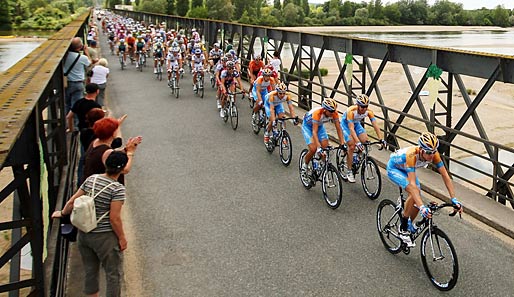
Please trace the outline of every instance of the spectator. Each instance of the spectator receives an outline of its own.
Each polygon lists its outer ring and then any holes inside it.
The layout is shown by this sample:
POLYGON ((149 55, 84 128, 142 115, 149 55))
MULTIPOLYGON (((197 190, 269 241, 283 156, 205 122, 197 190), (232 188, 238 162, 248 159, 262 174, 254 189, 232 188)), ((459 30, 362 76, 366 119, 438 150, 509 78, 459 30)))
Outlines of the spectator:
POLYGON ((98 220, 104 213, 108 213, 98 224, 96 228, 87 233, 79 231, 78 236, 78 245, 85 271, 84 286, 84 293, 90 296, 99 296, 99 280, 100 264, 104 268, 106 279, 106 297, 120 297, 123 277, 123 252, 128 247, 121 219, 121 210, 125 200, 125 187, 120 182, 115 182, 128 165, 131 154, 119 151, 108 151, 105 157, 105 173, 89 177, 69 200, 61 211, 56 211, 52 214, 52 218, 58 218, 71 214, 74 202, 76 198, 91 192, 93 186, 96 194, 105 187, 107 188, 99 193, 95 200, 95 206, 98 220))
POLYGON ((92 70, 91 83, 95 83, 98 85, 99 89, 99 93, 96 100, 97 102, 100 106, 104 106, 105 92, 105 91, 107 80, 109 73, 109 68, 107 68, 108 64, 107 60, 105 58, 101 58, 98 62, 98 64, 93 67, 92 70))
MULTIPOLYGON (((126 117, 126 115, 119 119, 111 118, 104 118, 97 121, 93 126, 93 132, 97 138, 92 141, 85 154, 85 162, 83 180, 94 174, 105 173, 105 168, 102 161, 102 156, 107 150, 121 146, 120 138, 117 137, 119 132, 119 127, 126 117)), ((137 137, 129 138, 126 144, 125 149, 129 156, 129 160, 123 172, 125 174, 129 172, 132 164, 133 155, 137 147, 137 145, 141 143, 143 137, 139 136, 137 137)), ((121 175, 119 181, 123 183, 123 175, 121 175)))
POLYGON ((91 143, 96 137, 93 130, 93 126, 95 122, 105 117, 105 112, 103 109, 99 108, 92 108, 86 115, 86 120, 87 128, 85 129, 80 132, 80 136, 81 144, 87 149, 91 143))
POLYGON ((86 76, 86 68, 90 66, 91 63, 89 57, 88 48, 82 44, 82 40, 78 37, 72 39, 63 67, 64 74, 67 74, 68 85, 65 90, 65 113, 68 114, 75 102, 82 98, 84 93, 84 83, 86 76), (83 50, 83 55, 79 52, 83 50))
POLYGON ((89 52, 89 56, 91 60, 92 64, 94 64, 98 63, 99 59, 99 55, 97 45, 97 41, 95 40, 91 40, 89 44, 89 49, 88 47, 89 52))
POLYGON ((225 49, 225 53, 229 52, 232 48, 233 50, 233 41, 232 39, 228 39, 227 42, 226 48, 225 49))
POLYGON ((274 57, 270 59, 269 62, 270 65, 273 66, 273 70, 280 74, 281 68, 281 63, 280 56, 278 52, 279 51, 274 51, 273 56, 274 57))

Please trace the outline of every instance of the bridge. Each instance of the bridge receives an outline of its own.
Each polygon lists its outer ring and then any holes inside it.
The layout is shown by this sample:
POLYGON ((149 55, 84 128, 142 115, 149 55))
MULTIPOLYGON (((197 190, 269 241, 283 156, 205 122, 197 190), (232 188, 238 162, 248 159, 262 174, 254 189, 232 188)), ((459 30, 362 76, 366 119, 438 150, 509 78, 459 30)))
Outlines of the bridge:
MULTIPOLYGON (((213 90, 208 89, 204 99, 194 96, 188 84, 192 77, 185 75, 179 99, 174 98, 164 82, 156 80, 148 67, 141 73, 130 67, 122 71, 115 56, 110 56, 102 39, 102 54, 108 59, 111 72, 108 88, 108 105, 115 117, 127 112, 129 116, 122 128, 125 136, 143 135, 144 141, 137 153, 132 171, 127 177, 127 202, 124 208, 125 227, 129 236, 129 248, 125 254, 128 296, 342 296, 399 295, 405 292, 436 292, 425 278, 417 248, 408 255, 390 255, 382 246, 375 227, 375 213, 378 202, 366 198, 359 184, 344 184, 343 203, 338 210, 331 210, 323 203, 320 186, 307 191, 301 186, 295 161, 304 145, 300 130, 290 125, 293 144, 293 165, 282 167, 276 153, 268 154, 262 143, 262 135, 256 136, 251 132, 250 111, 245 101, 239 101, 240 125, 236 131, 220 119, 216 108, 213 90)), ((79 269, 73 265, 80 261, 73 244, 68 257, 68 243, 58 235, 58 222, 52 222, 48 238, 48 258, 43 257, 43 221, 54 208, 58 209, 73 190, 74 142, 64 141, 61 66, 57 63, 45 60, 55 68, 37 72, 43 87, 33 87, 40 92, 30 97, 9 85, 4 86, 0 95, 3 104, 9 104, 7 93, 23 96, 29 108, 5 106, 3 120, 6 111, 18 112, 21 119, 7 118, 5 126, 19 133, 5 142, 3 172, 11 166, 14 178, 2 191, 3 199, 13 192, 20 197, 22 214, 20 218, 4 224, 2 230, 26 228, 30 230, 1 257, 3 267, 29 241, 33 252, 33 278, 1 285, 0 291, 13 293, 21 287, 32 287, 35 296, 62 296, 67 288, 69 296, 77 296, 82 287, 79 269), (40 166, 39 147, 35 138, 40 139, 44 153, 48 165, 49 205, 39 209, 40 166), (30 188, 23 185, 28 179, 30 188)), ((469 215, 460 221, 441 215, 436 221, 450 236, 457 250, 461 268, 458 285, 451 294, 509 296, 513 290, 512 243, 511 239, 500 240, 489 231, 479 227, 469 215)), ((511 236, 512 211, 484 195, 459 186, 458 193, 469 213, 511 236)), ((444 194, 441 179, 427 169, 420 173, 424 188, 436 197, 444 194)), ((80 35, 86 20, 86 15, 66 28, 60 47, 56 59, 60 61, 71 36, 80 35)), ((397 199, 398 190, 384 178, 381 198, 397 199)), ((388 158, 386 152, 372 151, 373 157, 383 162, 388 158)), ((3 75, 27 75, 24 71, 3 75)), ((20 85, 19 90, 31 90, 20 85)))

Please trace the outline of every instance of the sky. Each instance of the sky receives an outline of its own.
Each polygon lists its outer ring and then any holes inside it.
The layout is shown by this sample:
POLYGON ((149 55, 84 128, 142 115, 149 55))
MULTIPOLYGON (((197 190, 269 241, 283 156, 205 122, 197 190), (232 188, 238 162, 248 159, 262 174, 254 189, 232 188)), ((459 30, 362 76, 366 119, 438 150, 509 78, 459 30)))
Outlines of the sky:
MULTIPOLYGON (((498 5, 502 5, 508 9, 514 9, 514 0, 485 0, 487 1, 481 0, 449 0, 456 3, 462 3, 464 8, 469 10, 474 9, 478 9, 484 7, 491 9, 494 8, 498 5)), ((329 0, 309 0, 309 3, 323 3, 329 0)), ((382 0, 383 4, 396 2, 398 1, 392 0, 382 0)), ((435 0, 428 0, 429 5, 433 5, 435 2, 435 0)), ((359 0, 349 0, 355 2, 362 2, 359 0)), ((365 2, 369 2, 369 0, 364 0, 365 2)))

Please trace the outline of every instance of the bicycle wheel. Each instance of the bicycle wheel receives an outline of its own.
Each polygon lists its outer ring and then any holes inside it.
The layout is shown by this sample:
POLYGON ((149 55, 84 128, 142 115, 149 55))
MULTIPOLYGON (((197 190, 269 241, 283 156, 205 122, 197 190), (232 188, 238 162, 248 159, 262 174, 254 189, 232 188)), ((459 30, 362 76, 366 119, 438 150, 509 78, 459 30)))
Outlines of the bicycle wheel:
POLYGON ((260 121, 259 116, 259 114, 258 114, 254 116, 254 113, 252 113, 252 130, 256 135, 259 134, 261 127, 259 121, 260 121))
POLYGON ((225 105, 225 107, 222 107, 224 110, 225 111, 223 119, 224 122, 227 122, 229 115, 229 111, 231 110, 227 107, 226 106, 230 103, 226 102, 225 105))
POLYGON ((140 53, 139 64, 139 71, 141 72, 143 71, 143 67, 144 61, 142 57, 142 55, 144 54, 140 53))
POLYGON ((312 180, 309 174, 307 173, 303 173, 302 171, 302 167, 304 158, 308 151, 309 150, 305 149, 300 153, 299 160, 299 172, 300 180, 302 184, 306 189, 310 189, 313 185, 312 180))
POLYGON ((292 144, 291 139, 287 131, 283 130, 281 139, 279 139, 279 152, 281 161, 284 166, 289 166, 291 162, 292 156, 292 144))
POLYGON ((216 77, 212 76, 210 78, 211 87, 214 89, 216 87, 216 83, 215 78, 216 77))
POLYGON ((123 58, 124 57, 120 56, 120 59, 119 59, 121 67, 121 70, 124 70, 124 65, 123 58))
POLYGON ((326 168, 322 174, 322 190, 324 199, 328 206, 333 209, 337 209, 340 205, 342 201, 342 194, 343 190, 342 185, 342 179, 341 175, 334 165, 328 164, 326 168))
POLYGON ((178 98, 179 96, 179 91, 180 89, 178 85, 178 83, 175 79, 174 83, 174 87, 175 97, 178 98))
POLYGON ((340 148, 338 149, 337 150, 336 157, 336 161, 337 167, 343 178, 343 179, 347 180, 345 179, 346 175, 346 171, 347 155, 347 151, 344 150, 340 148))
MULTIPOLYGON (((276 145, 276 140, 273 135, 273 132, 270 132, 269 139, 269 141, 264 143, 266 149, 270 154, 273 153, 274 150, 276 145)), ((266 123, 264 127, 266 127, 267 127, 268 123, 268 119, 266 119, 266 123)), ((266 130, 263 132, 266 133, 266 130)), ((263 128, 265 129, 267 128, 263 128)))
POLYGON ((395 203, 387 199, 383 199, 380 203, 377 209, 377 228, 380 238, 382 242, 385 247, 390 253, 395 254, 399 253, 401 250, 402 241, 399 237, 398 232, 400 225, 400 209, 398 209, 395 203))
POLYGON ((199 90, 200 98, 203 98, 204 96, 204 81, 203 76, 199 82, 199 90))
POLYGON ((423 234, 421 246, 421 257, 424 269, 432 284, 438 289, 442 291, 449 291, 457 284, 459 266, 455 248, 447 235, 441 230, 435 227, 430 231, 428 230, 423 234))
POLYGON ((233 130, 236 130, 238 126, 238 111, 236 106, 235 103, 231 103, 230 106, 230 110, 229 108, 231 124, 233 130))
POLYGON ((368 157, 366 162, 361 165, 361 181, 363 189, 365 193, 369 199, 374 200, 378 198, 380 194, 381 190, 381 176, 379 168, 376 162, 372 157, 368 157))

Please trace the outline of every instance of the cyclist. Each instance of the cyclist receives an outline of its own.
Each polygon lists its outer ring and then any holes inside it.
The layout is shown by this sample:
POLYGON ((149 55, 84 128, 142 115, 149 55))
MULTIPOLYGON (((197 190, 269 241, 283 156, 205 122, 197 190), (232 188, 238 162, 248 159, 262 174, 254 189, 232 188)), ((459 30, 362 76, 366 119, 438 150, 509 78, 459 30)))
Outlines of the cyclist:
POLYGON ((368 108, 369 102, 368 95, 362 94, 356 97, 356 104, 351 106, 342 114, 341 127, 342 128, 344 137, 348 147, 347 162, 347 172, 341 174, 351 183, 355 183, 355 178, 353 172, 352 173, 353 153, 356 148, 360 151, 364 150, 362 143, 368 141, 368 136, 361 123, 367 116, 369 118, 378 137, 382 141, 382 145, 385 145, 385 140, 382 139, 382 134, 379 127, 373 112, 368 108))
POLYGON ((138 35, 137 38, 138 40, 136 44, 136 68, 138 68, 140 66, 142 67, 143 65, 139 65, 140 56, 141 54, 145 55, 146 53, 146 44, 141 35, 138 35))
POLYGON ((275 123, 275 118, 276 114, 279 118, 285 118, 285 112, 282 103, 286 102, 288 106, 291 117, 295 118, 295 125, 299 124, 298 123, 298 117, 295 116, 294 108, 292 104, 293 102, 290 93, 287 92, 287 87, 283 82, 277 85, 275 90, 269 93, 265 96, 264 105, 265 110, 268 117, 270 119, 268 125, 264 134, 264 142, 267 143, 269 142, 269 137, 272 127, 275 123))
POLYGON ((226 64, 229 60, 227 58, 223 56, 215 67, 215 71, 214 73, 216 81, 217 89, 216 98, 217 104, 217 108, 221 110, 221 107, 220 98, 222 94, 221 80, 221 76, 222 71, 226 69, 226 64))
MULTIPOLYGON (((221 107, 225 106, 225 102, 227 97, 227 91, 235 92, 236 87, 236 83, 239 88, 244 92, 245 92, 244 88, 243 88, 239 72, 235 68, 235 64, 231 61, 227 61, 226 65, 226 69, 222 70, 220 76, 220 87, 222 90, 223 95, 221 97, 221 107)), ((222 107, 220 110, 220 117, 225 117, 225 111, 222 107)))
POLYGON ((254 82, 252 89, 252 96, 255 102, 253 110, 253 115, 255 120, 258 115, 259 111, 262 107, 263 103, 263 99, 268 92, 268 87, 275 88, 276 82, 271 76, 273 72, 269 69, 264 69, 262 72, 262 76, 259 76, 254 82))
POLYGON ((180 50, 178 47, 174 47, 169 49, 166 59, 167 65, 168 86, 169 84, 170 86, 172 72, 173 73, 174 72, 177 84, 178 87, 178 85, 180 77, 180 73, 183 71, 182 66, 182 59, 180 54, 180 50))
POLYGON ((309 150, 305 156, 302 165, 302 173, 306 173, 308 169, 308 165, 314 155, 320 147, 325 148, 329 145, 328 135, 324 126, 324 123, 333 122, 335 126, 340 144, 344 145, 344 139, 342 130, 339 121, 339 115, 337 111, 337 104, 335 100, 327 97, 322 103, 321 107, 314 108, 305 115, 302 126, 302 133, 309 150))
POLYGON ((210 50, 209 54, 209 58, 210 70, 212 73, 214 70, 214 65, 216 65, 219 61, 223 55, 223 51, 220 49, 219 44, 220 43, 214 43, 214 48, 210 50))
POLYGON ((126 57, 127 47, 124 39, 120 39, 119 42, 117 50, 118 57, 121 52, 123 59, 123 64, 126 65, 126 57))
POLYGON ((260 70, 265 66, 259 53, 254 55, 254 60, 250 61, 248 68, 250 79, 250 85, 253 85, 253 83, 257 78, 260 70))
POLYGON ((164 50, 162 47, 162 43, 160 42, 156 42, 154 50, 154 74, 157 74, 157 66, 158 60, 160 60, 162 65, 164 61, 164 50))
POLYGON ((206 67, 206 63, 207 61, 203 52, 200 48, 196 48, 194 51, 194 55, 192 56, 193 70, 193 90, 196 91, 197 89, 197 76, 198 72, 203 72, 206 67))
POLYGON ((405 190, 409 194, 405 203, 404 212, 401 217, 401 222, 399 235, 405 244, 409 247, 415 246, 411 238, 411 233, 415 232, 416 228, 413 223, 419 211, 424 218, 431 218, 431 211, 423 204, 420 191, 420 184, 416 174, 416 168, 424 167, 430 163, 434 164, 438 170, 444 182, 449 194, 452 203, 458 207, 460 214, 463 208, 460 202, 456 199, 453 184, 438 152, 439 140, 434 134, 428 132, 424 132, 418 137, 418 146, 413 146, 398 150, 391 155, 387 165, 387 175, 392 182, 405 190))

